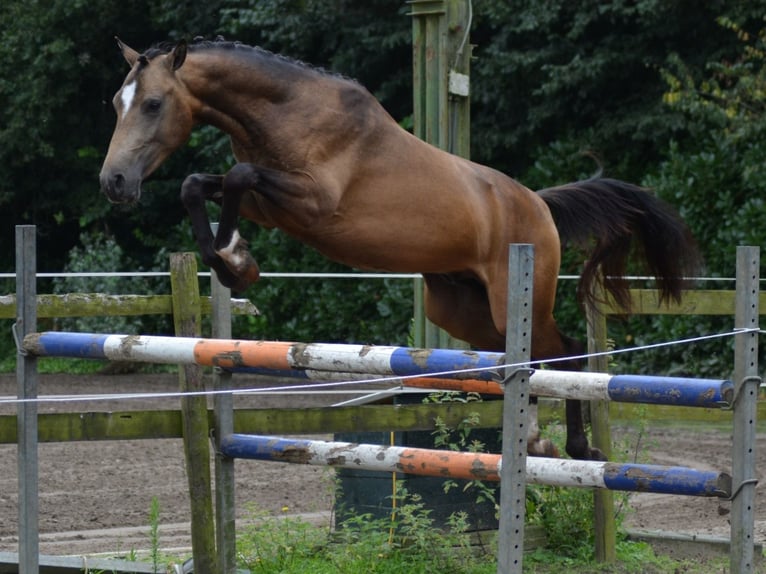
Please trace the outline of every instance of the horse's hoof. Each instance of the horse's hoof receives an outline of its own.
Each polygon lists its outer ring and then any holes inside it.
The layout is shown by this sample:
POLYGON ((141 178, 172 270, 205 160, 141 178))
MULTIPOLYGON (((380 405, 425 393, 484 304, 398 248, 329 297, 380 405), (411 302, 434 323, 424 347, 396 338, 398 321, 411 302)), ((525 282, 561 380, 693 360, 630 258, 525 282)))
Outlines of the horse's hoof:
POLYGON ((229 287, 233 290, 239 291, 243 290, 260 279, 260 270, 257 263, 248 250, 248 242, 244 239, 240 237, 238 231, 235 230, 231 243, 224 248, 216 250, 216 254, 221 258, 228 269, 236 279, 229 287))
POLYGON ((239 252, 238 256, 234 262, 224 259, 224 262, 235 279, 229 287, 235 291, 243 291, 251 285, 259 280, 260 276, 260 270, 257 263, 248 252, 239 252))

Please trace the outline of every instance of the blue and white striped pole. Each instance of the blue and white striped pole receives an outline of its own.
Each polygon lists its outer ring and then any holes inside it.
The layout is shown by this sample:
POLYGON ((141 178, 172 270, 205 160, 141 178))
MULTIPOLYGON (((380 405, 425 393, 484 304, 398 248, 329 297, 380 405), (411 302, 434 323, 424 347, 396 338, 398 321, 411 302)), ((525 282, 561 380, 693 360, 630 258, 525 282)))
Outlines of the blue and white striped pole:
MULTIPOLYGON (((409 384, 434 388, 459 388, 492 394, 503 394, 499 384, 494 380, 505 361, 504 354, 474 351, 338 344, 280 342, 54 332, 29 334, 24 340, 23 350, 38 356, 57 356, 175 364, 194 364, 219 367, 230 370, 289 376, 318 381, 350 381, 361 378, 400 377, 416 377, 409 384)), ((700 407, 717 407, 728 405, 733 393, 733 383, 727 380, 559 371, 543 369, 534 372, 530 379, 531 392, 537 396, 700 407)))
MULTIPOLYGON (((441 477, 498 481, 501 473, 501 456, 496 454, 461 452, 393 446, 387 446, 239 434, 231 434, 221 440, 221 453, 228 457, 336 467, 371 471, 394 472, 441 477)), ((610 490, 709 497, 728 497, 731 493, 731 477, 725 473, 667 466, 527 457, 527 483, 571 487, 601 488, 610 490)))

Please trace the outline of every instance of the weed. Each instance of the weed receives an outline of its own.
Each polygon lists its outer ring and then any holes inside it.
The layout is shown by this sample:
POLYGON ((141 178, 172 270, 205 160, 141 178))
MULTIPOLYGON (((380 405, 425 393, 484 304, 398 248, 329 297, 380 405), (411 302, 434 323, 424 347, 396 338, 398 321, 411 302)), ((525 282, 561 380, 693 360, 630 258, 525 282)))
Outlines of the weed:
POLYGON ((150 555, 154 572, 159 572, 160 552, 159 521, 160 521, 160 506, 158 498, 156 497, 152 497, 149 516, 150 530, 149 529, 150 555))
MULTIPOLYGON (((440 416, 435 419, 434 442, 434 447, 455 451, 478 452, 487 452, 487 444, 473 437, 473 431, 480 427, 480 418, 478 413, 472 412, 457 424, 455 428, 449 427, 440 416)), ((494 507, 496 514, 499 510, 496 494, 497 487, 480 480, 471 480, 466 482, 462 492, 475 491, 476 504, 489 503, 494 507)), ((458 402, 466 403, 482 401, 480 394, 475 393, 443 392, 429 394, 423 402, 441 403, 458 402)), ((458 487, 458 483, 454 480, 444 480, 444 493, 458 487)))
POLYGON ((237 543, 239 562, 253 573, 271 573, 300 571, 299 566, 304 562, 323 552, 328 540, 328 532, 324 529, 317 528, 298 517, 284 516, 276 517, 252 507, 249 510, 249 524, 240 533, 237 543))

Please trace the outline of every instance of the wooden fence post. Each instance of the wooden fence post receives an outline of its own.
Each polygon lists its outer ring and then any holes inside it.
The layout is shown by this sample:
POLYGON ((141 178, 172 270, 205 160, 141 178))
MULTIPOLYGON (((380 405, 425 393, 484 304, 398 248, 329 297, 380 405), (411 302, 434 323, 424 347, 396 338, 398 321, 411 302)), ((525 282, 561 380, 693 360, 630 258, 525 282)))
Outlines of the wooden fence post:
MULTIPOLYGON (((207 400, 205 396, 184 396, 181 400, 182 420, 185 456, 191 508, 191 534, 195 572, 199 574, 215 574, 218 563, 215 544, 215 531, 211 483, 209 433, 207 410, 207 400)), ((171 280, 174 324, 176 336, 201 337, 201 317, 199 288, 195 255, 191 253, 175 253, 170 255, 171 280)), ((204 391, 201 367, 192 364, 179 366, 180 392, 204 391)))
MULTIPOLYGON (((409 0, 412 20, 413 68, 413 132, 418 138, 453 154, 468 158, 470 154, 470 91, 469 68, 472 48, 469 39, 472 16, 470 4, 464 0, 409 0)), ((416 314, 415 346, 431 348, 459 348, 468 346, 462 342, 451 337, 420 314, 416 314)), ((422 282, 414 284, 422 289, 422 282)))
MULTIPOLYGON (((593 492, 594 504, 594 547, 596 561, 611 563, 616 561, 616 523, 614 513, 614 493, 609 490, 597 490, 593 492)), ((609 423, 609 401, 589 401, 592 438, 592 445, 600 450, 611 460, 611 435, 609 423)), ((588 353, 592 355, 607 351, 607 336, 606 311, 600 303, 597 309, 588 308, 587 313, 588 353)), ((604 355, 588 357, 588 369, 593 372, 608 372, 608 357, 604 355)), ((603 291, 599 290, 595 295, 597 301, 603 301, 603 291)))

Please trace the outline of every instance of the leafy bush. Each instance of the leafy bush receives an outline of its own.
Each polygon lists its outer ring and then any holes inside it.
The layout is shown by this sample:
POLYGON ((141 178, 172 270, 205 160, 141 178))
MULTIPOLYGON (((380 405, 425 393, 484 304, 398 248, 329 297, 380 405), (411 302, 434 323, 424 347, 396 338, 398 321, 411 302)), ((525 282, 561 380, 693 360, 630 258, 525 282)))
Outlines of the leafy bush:
MULTIPOLYGON (((141 269, 138 265, 131 261, 114 239, 99 232, 83 232, 80 237, 80 245, 72 249, 63 273, 112 272, 141 269)), ((163 278, 104 276, 98 277, 72 277, 54 278, 53 292, 57 294, 74 293, 99 293, 119 295, 128 294, 149 295, 169 291, 169 279, 163 278)), ((118 333, 133 334, 168 332, 170 323, 166 316, 137 316, 83 317, 56 319, 59 329, 83 332, 118 333)), ((159 252, 157 259, 167 258, 167 252, 159 252)))

